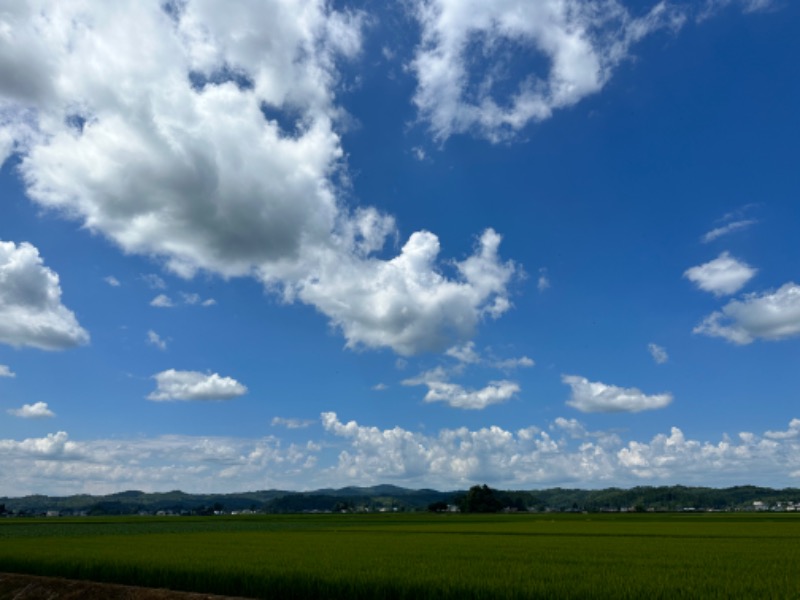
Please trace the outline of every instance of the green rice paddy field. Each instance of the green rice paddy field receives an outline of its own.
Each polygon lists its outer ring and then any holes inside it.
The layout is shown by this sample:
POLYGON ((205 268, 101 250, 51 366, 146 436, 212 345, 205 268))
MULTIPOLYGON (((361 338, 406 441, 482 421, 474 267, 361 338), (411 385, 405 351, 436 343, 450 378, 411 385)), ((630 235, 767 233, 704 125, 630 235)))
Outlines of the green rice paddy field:
POLYGON ((154 518, 144 517, 64 519, 0 519, 0 571, 45 575, 259 598, 406 598, 410 599, 529 598, 775 598, 800 599, 800 514, 574 514, 446 515, 445 514, 315 515, 193 518, 189 517, 154 518))

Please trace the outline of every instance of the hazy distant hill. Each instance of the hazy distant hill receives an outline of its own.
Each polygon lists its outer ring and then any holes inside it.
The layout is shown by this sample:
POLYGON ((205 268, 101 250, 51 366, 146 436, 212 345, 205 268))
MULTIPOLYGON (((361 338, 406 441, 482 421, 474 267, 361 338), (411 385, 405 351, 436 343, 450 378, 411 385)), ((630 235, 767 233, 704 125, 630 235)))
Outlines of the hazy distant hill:
POLYGON ((223 511, 296 512, 370 509, 375 510, 424 510, 431 502, 451 500, 455 493, 430 490, 412 490, 390 485, 379 485, 371 487, 348 487, 340 489, 326 489, 309 492, 297 492, 273 490, 225 494, 192 494, 176 491, 161 493, 148 493, 132 490, 102 496, 80 495, 57 497, 37 495, 14 498, 0 498, 0 505, 4 505, 6 511, 16 513, 41 514, 51 511, 58 511, 65 514, 128 514, 165 512, 178 514, 223 511))
MULTIPOLYGON (((215 512, 250 511, 276 513, 342 511, 405 511, 426 510, 432 504, 458 504, 467 491, 442 492, 429 489, 408 489, 391 485, 378 485, 370 487, 327 488, 308 492, 273 490, 224 494, 192 494, 176 491, 161 493, 148 493, 132 490, 102 496, 82 495, 55 497, 36 495, 14 498, 0 498, 0 513, 35 515, 55 511, 65 514, 114 515, 162 512, 176 514, 211 514, 215 512)), ((780 490, 751 486, 740 486, 723 489, 677 486, 644 486, 627 489, 614 488, 591 490, 554 488, 545 490, 519 491, 494 491, 500 506, 518 510, 557 511, 652 510, 729 510, 776 509, 800 510, 800 490, 793 488, 780 490)))

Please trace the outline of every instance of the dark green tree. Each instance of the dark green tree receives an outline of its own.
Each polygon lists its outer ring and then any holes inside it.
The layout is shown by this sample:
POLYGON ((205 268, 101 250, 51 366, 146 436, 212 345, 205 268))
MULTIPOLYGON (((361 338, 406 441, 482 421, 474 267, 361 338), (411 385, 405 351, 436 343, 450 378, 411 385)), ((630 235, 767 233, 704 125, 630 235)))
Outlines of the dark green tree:
POLYGON ((502 503, 497 497, 496 491, 484 484, 472 486, 463 498, 460 507, 462 512, 479 513, 491 513, 498 512, 503 508, 502 503))

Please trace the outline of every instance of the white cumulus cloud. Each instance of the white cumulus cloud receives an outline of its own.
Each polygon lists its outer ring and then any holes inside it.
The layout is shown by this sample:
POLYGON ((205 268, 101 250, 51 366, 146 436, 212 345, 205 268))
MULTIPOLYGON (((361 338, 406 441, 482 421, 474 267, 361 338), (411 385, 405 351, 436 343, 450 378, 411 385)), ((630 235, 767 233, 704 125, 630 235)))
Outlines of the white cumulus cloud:
POLYGON ((615 0, 551 0, 547 1, 511 0, 488 2, 477 0, 418 0, 413 4, 415 16, 422 28, 422 41, 411 64, 418 81, 414 102, 435 137, 443 141, 453 134, 473 132, 494 142, 513 136, 529 123, 547 120, 556 110, 571 106, 602 89, 618 65, 627 58, 631 45, 655 30, 665 27, 678 28, 684 20, 684 16, 662 1, 641 17, 633 17, 621 3, 615 0), (539 72, 533 68, 517 76, 509 62, 509 47, 525 54, 530 65, 545 64, 539 72), (509 88, 513 91, 503 94, 500 90, 509 88))
POLYGON ((164 294, 159 294, 150 301, 150 306, 161 308, 170 308, 176 306, 170 297, 164 294))
POLYGON ((43 402, 37 402, 33 404, 26 404, 18 409, 9 409, 7 412, 12 415, 17 417, 29 419, 36 418, 51 418, 56 416, 55 413, 50 410, 47 403, 43 402))
POLYGON ((623 388, 598 382, 591 382, 587 378, 573 375, 562 375, 562 381, 571 387, 571 396, 567 404, 583 412, 637 412, 663 408, 670 404, 673 398, 671 394, 667 393, 652 395, 647 395, 636 388, 623 388))
POLYGON ((768 431, 764 433, 764 437, 776 440, 784 440, 800 438, 800 419, 792 419, 787 430, 785 431, 768 431))
POLYGON ((790 281, 777 290, 760 293, 747 294, 740 300, 732 300, 719 311, 714 312, 703 320, 693 331, 697 333, 715 337, 721 337, 737 344, 749 344, 756 339, 779 340, 800 335, 800 286, 790 281))
POLYGON ((222 377, 216 373, 210 374, 193 371, 178 371, 173 368, 154 375, 157 385, 157 389, 146 397, 150 400, 157 401, 201 401, 228 400, 244 395, 247 391, 246 387, 231 377, 222 377))
POLYGON ((29 346, 47 350, 60 350, 89 343, 89 335, 79 324, 74 314, 61 303, 61 291, 58 275, 44 264, 36 247, 26 242, 19 244, 0 241, 0 342, 16 347, 29 346))
POLYGON ((756 275, 757 270, 742 262, 730 256, 729 252, 724 252, 715 259, 701 265, 689 268, 684 272, 684 276, 702 290, 710 292, 716 296, 731 295, 739 290, 756 275))
POLYGON ((16 377, 16 374, 6 365, 4 365, 0 364, 0 377, 5 377, 12 378, 16 377))

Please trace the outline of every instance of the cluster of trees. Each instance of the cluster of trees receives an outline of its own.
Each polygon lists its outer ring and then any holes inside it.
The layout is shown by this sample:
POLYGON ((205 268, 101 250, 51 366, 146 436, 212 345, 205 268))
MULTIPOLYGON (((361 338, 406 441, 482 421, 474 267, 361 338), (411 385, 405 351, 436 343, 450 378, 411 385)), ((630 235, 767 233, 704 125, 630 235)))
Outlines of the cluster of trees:
MULTIPOLYGON (((453 499, 453 506, 457 507, 460 512, 471 513, 494 513, 506 510, 527 510, 524 495, 512 492, 501 492, 485 485, 474 485, 464 494, 458 494, 453 499)), ((428 510, 434 512, 443 512, 449 510, 450 506, 446 502, 440 501, 429 505, 428 510)))

